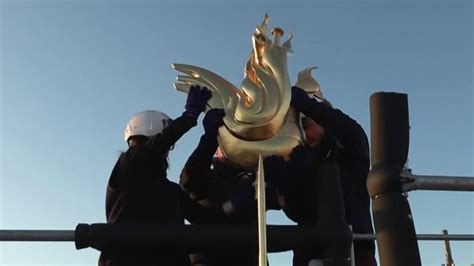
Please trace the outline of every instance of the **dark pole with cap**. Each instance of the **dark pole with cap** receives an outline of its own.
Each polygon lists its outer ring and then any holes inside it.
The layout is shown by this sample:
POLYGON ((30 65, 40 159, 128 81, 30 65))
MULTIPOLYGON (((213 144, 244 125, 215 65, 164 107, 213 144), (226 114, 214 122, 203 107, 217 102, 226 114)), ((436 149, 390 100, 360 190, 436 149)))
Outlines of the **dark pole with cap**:
POLYGON ((378 92, 371 96, 370 101, 371 125, 371 159, 372 167, 367 180, 367 187, 372 200, 372 209, 380 261, 380 265, 389 266, 408 265, 413 266, 421 264, 415 229, 409 204, 402 190, 400 174, 407 160, 409 143, 408 99, 406 94, 378 92))

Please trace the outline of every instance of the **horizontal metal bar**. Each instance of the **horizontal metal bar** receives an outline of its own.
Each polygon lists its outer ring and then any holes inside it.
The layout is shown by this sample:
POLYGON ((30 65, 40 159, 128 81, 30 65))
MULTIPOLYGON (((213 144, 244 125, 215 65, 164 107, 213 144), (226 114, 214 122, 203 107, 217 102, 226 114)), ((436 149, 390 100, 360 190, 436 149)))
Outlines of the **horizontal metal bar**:
MULTIPOLYGON (((420 241, 444 240, 461 241, 474 241, 474 234, 451 234, 447 235, 439 234, 417 234, 417 239, 420 241)), ((353 234, 353 238, 355 241, 360 240, 375 240, 376 238, 377 237, 373 234, 353 234)))
POLYGON ((406 178, 406 182, 402 186, 403 191, 422 190, 452 191, 474 191, 474 177, 460 176, 439 176, 417 175, 413 175, 408 171, 404 171, 401 175, 406 178))
POLYGON ((57 242, 66 241, 75 241, 75 230, 0 230, 0 241, 59 241, 57 242))
MULTIPOLYGON (((74 234, 75 232, 72 230, 0 230, 0 241, 31 241, 58 242, 75 241, 74 234)), ((447 235, 441 234, 418 234, 416 239, 423 241, 428 240, 442 240, 465 241, 474 241, 474 234, 451 234, 447 235)), ((354 240, 375 240, 376 238, 374 234, 353 234, 354 240)))

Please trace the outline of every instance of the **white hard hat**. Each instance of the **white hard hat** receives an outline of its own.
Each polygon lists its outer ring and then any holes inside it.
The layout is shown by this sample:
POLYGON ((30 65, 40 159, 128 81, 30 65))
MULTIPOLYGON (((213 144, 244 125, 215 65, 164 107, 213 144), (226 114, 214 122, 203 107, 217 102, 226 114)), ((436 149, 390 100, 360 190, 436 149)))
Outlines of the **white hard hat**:
POLYGON ((124 136, 124 140, 128 143, 129 138, 133 136, 141 135, 149 137, 157 134, 162 132, 163 130, 171 121, 170 117, 164 113, 157 111, 150 110, 137 113, 135 116, 131 118, 125 129, 124 136))
POLYGON ((312 97, 314 97, 319 100, 321 101, 325 100, 321 89, 319 84, 314 78, 312 75, 312 70, 317 69, 317 67, 308 67, 298 73, 298 79, 295 85, 296 86, 303 89, 304 90, 312 97))

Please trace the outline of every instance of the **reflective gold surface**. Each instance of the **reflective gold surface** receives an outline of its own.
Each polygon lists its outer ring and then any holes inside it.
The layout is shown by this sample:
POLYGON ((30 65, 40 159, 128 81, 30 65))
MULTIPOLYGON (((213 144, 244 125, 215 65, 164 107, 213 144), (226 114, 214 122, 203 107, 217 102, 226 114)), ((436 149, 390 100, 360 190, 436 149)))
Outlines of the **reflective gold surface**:
POLYGON ((258 165, 256 182, 256 186, 258 217, 258 232, 259 254, 259 266, 267 266, 267 252, 266 221, 266 194, 264 176, 264 172, 263 159, 260 154, 258 160, 258 165))
MULTIPOLYGON (((275 154, 287 157, 295 145, 303 143, 304 137, 299 120, 299 115, 290 107, 291 95, 291 88, 287 65, 287 55, 292 52, 291 44, 292 34, 284 44, 280 44, 284 31, 280 28, 275 28, 271 31, 272 39, 267 37, 269 18, 266 14, 262 23, 258 25, 252 37, 252 50, 245 67, 245 75, 240 87, 238 88, 220 76, 208 70, 196 66, 181 64, 173 64, 173 68, 187 75, 179 75, 175 84, 176 89, 185 92, 189 90, 190 85, 195 84, 209 88, 214 93, 208 103, 211 108, 224 108, 226 113, 224 120, 224 126, 219 129, 218 141, 227 158, 237 165, 248 169, 257 167, 259 153, 263 156, 275 154)), ((307 68, 298 75, 298 84, 308 92, 320 92, 319 84, 311 77, 311 68, 307 68)))

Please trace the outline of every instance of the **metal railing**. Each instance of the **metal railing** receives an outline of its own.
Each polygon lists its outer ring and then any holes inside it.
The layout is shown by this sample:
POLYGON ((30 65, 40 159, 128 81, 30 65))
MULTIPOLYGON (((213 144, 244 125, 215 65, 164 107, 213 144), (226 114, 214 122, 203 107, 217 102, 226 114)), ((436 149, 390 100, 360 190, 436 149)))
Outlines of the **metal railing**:
POLYGON ((402 184, 402 190, 406 192, 416 190, 423 190, 446 191, 474 191, 474 177, 462 176, 439 176, 417 175, 412 174, 411 169, 405 169, 401 172, 402 184))
MULTIPOLYGON (((474 177, 413 175, 410 170, 405 168, 409 149, 409 134, 408 99, 406 94, 390 92, 377 92, 370 96, 371 154, 371 162, 372 166, 367 181, 367 187, 372 200, 372 211, 380 260, 380 264, 385 266, 400 265, 422 265, 417 241, 420 235, 416 235, 415 227, 408 200, 404 194, 408 191, 419 190, 470 191, 474 191, 474 177)), ((424 235, 425 239, 436 240, 451 240, 448 235, 424 235)), ((472 240, 468 235, 458 235, 459 239, 472 240)))
MULTIPOLYGON (((41 242, 71 242, 75 241, 75 230, 0 230, 0 241, 10 242, 14 241, 41 242)), ((441 240, 460 241, 474 241, 474 234, 417 234, 417 239, 421 241, 437 241, 441 240)), ((366 240, 375 240, 376 238, 375 234, 359 234, 355 233, 353 236, 353 241, 366 240)), ((271 227, 273 225, 267 225, 267 227, 271 227)), ((188 227, 193 225, 184 225, 188 227)), ((311 242, 311 239, 307 240, 311 242)))
MULTIPOLYGON (((447 234, 447 231, 442 234, 416 234, 408 201, 403 194, 408 191, 419 190, 456 191, 474 191, 474 177, 458 176, 439 176, 415 175, 408 169, 403 168, 407 160, 409 132, 408 119, 408 102, 406 94, 378 92, 371 96, 371 154, 372 168, 368 178, 368 190, 372 200, 372 210, 376 234, 331 235, 322 228, 295 226, 267 225, 268 252, 280 252, 303 246, 308 246, 325 241, 332 241, 335 236, 346 241, 348 237, 355 241, 376 240, 379 252, 380 264, 385 266, 398 265, 421 265, 417 241, 445 241, 447 265, 453 265, 449 241, 474 241, 474 234, 447 234)), ((162 227, 158 225, 149 226, 125 227, 118 225, 96 224, 90 225, 79 224, 76 230, 0 230, 0 241, 74 241, 78 249, 95 246, 94 241, 104 241, 112 239, 116 241, 143 241, 154 244, 172 244, 192 249, 206 248, 225 248, 225 245, 247 245, 257 240, 257 229, 252 227, 215 225, 209 226, 187 225, 166 226, 162 227), (219 243, 219 247, 215 247, 215 243, 219 243)))

